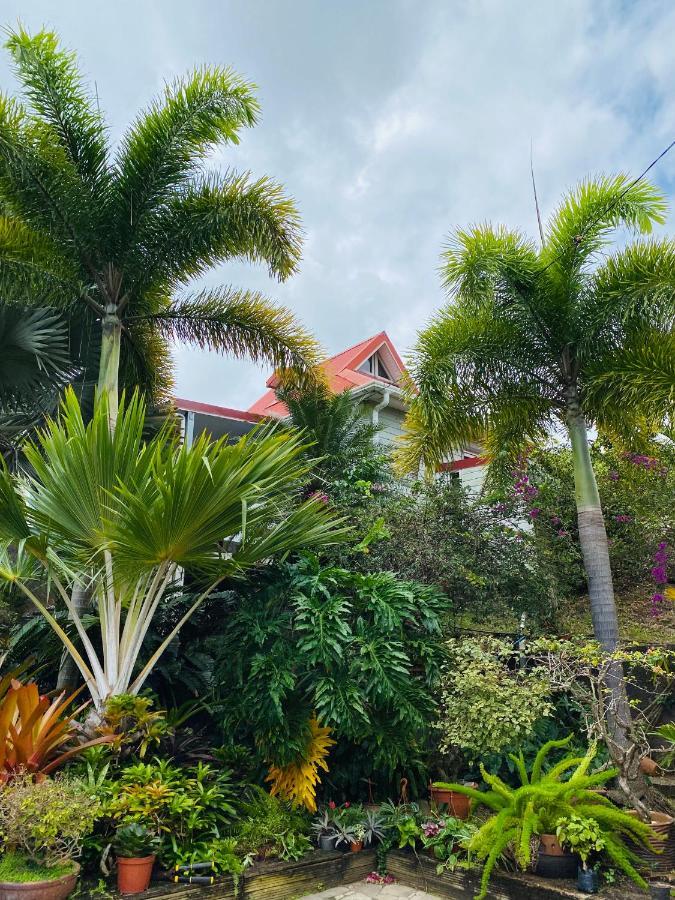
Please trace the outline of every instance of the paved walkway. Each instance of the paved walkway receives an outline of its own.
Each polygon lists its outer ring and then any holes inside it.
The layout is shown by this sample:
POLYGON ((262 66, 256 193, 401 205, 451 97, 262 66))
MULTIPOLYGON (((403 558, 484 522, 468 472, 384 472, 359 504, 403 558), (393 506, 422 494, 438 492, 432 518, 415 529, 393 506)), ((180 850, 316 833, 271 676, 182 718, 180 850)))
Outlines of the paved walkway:
POLYGON ((437 895, 433 895, 417 889, 398 884, 381 885, 369 884, 364 881, 360 881, 355 883, 328 889, 322 892, 304 896, 303 900, 370 900, 370 898, 381 898, 391 900, 442 900, 437 895))

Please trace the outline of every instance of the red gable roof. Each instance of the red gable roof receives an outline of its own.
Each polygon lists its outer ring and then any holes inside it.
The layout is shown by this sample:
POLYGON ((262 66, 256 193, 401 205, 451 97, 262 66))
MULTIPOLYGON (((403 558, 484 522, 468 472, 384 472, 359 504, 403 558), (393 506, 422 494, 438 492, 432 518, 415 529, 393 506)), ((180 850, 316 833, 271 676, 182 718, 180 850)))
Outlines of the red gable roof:
MULTIPOLYGON (((351 390, 371 383, 388 384, 387 380, 366 372, 358 371, 359 367, 374 354, 379 352, 383 362, 394 382, 398 383, 405 372, 404 364, 386 332, 382 332, 359 343, 326 360, 321 366, 326 374, 329 386, 334 393, 340 393, 346 390, 351 390)), ((288 413, 286 406, 277 400, 274 389, 277 383, 276 375, 272 375, 266 383, 270 389, 249 408, 250 413, 278 418, 284 418, 288 413)))

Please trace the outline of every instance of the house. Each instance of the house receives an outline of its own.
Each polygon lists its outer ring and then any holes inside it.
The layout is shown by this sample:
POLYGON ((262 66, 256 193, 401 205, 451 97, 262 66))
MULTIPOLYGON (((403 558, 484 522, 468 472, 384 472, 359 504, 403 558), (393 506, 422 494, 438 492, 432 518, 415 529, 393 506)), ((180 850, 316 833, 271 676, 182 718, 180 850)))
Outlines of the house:
MULTIPOLYGON (((327 359, 322 365, 329 387, 336 393, 348 390, 361 401, 364 413, 380 429, 376 439, 391 446, 403 432, 403 424, 407 407, 401 385, 406 372, 404 364, 385 330, 375 335, 327 359)), ((206 431, 216 438, 227 435, 235 439, 251 430, 259 422, 271 419, 284 420, 288 414, 286 406, 276 398, 275 388, 278 382, 273 374, 267 381, 267 391, 245 411, 180 399, 176 399, 176 405, 183 418, 185 439, 190 442, 199 432, 206 431)), ((484 480, 485 462, 478 445, 472 445, 454 454, 440 467, 441 471, 449 472, 472 490, 479 490, 484 480)))

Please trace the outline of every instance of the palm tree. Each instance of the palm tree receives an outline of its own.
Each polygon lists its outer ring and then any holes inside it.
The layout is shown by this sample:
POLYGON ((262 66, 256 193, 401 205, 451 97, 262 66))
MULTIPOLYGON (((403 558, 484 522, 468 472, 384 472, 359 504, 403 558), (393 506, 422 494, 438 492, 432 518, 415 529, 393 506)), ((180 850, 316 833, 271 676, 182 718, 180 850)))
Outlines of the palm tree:
POLYGON ((178 445, 169 424, 146 444, 143 439, 145 408, 136 395, 128 405, 121 404, 115 430, 110 430, 106 394, 98 400, 91 420, 85 424, 74 391, 68 388, 59 421, 51 421, 36 442, 25 446, 29 469, 13 477, 3 465, 0 472, 0 578, 18 588, 44 616, 68 650, 87 685, 99 714, 110 695, 139 692, 158 659, 190 616, 228 577, 236 579, 257 563, 299 548, 325 545, 341 539, 341 528, 324 504, 312 499, 300 503, 300 494, 309 466, 301 436, 281 429, 262 429, 229 446, 224 439, 213 444, 204 434, 191 445, 178 445), (147 660, 141 662, 143 643, 157 611, 183 568, 188 568, 201 588, 190 608, 147 660), (72 598, 72 589, 82 582, 96 603, 102 653, 98 653, 72 598), (50 610, 62 602, 72 618, 82 650, 78 649, 50 610), (54 594, 46 599, 34 589, 37 578, 54 594))
MULTIPOLYGON (((419 336, 411 370, 417 392, 412 394, 402 464, 413 469, 421 461, 432 467, 450 450, 469 440, 484 440, 492 460, 512 465, 528 443, 544 439, 555 426, 566 428, 572 446, 580 543, 586 570, 594 632, 606 652, 617 648, 619 633, 605 528, 588 442, 589 424, 629 439, 650 427, 658 427, 672 412, 675 396, 673 323, 675 316, 675 243, 670 240, 641 239, 608 257, 605 250, 613 230, 622 225, 645 234, 664 220, 665 202, 660 192, 646 181, 630 182, 622 175, 585 181, 567 194, 543 231, 541 248, 516 231, 485 225, 455 231, 443 255, 442 271, 452 301, 419 336)), ((618 686, 615 707, 616 755, 624 750, 628 712, 618 686)))
POLYGON ((295 206, 275 181, 230 171, 219 173, 205 170, 204 161, 216 147, 238 142, 241 129, 255 125, 259 107, 251 86, 228 68, 202 68, 173 83, 131 126, 115 149, 110 146, 104 118, 79 73, 74 55, 60 48, 55 34, 44 30, 32 36, 22 29, 11 32, 7 43, 26 102, 0 95, 0 289, 4 301, 63 310, 95 322, 100 331, 99 389, 107 394, 111 423, 116 419, 120 365, 124 382, 141 386, 149 397, 165 396, 170 387, 167 341, 178 339, 274 365, 304 369, 318 361, 316 345, 287 310, 275 306, 258 293, 230 288, 189 290, 189 283, 217 264, 237 257, 267 264, 271 276, 284 280, 296 270, 301 250, 299 220, 295 206))
POLYGON ((299 384, 283 384, 276 392, 278 399, 286 405, 289 413, 289 423, 298 430, 302 431, 311 442, 310 454, 315 458, 313 473, 313 487, 318 488, 323 484, 348 477, 369 479, 374 471, 384 470, 385 465, 383 455, 374 442, 379 428, 364 416, 363 404, 348 391, 333 393, 325 382, 317 378, 314 382, 299 384))

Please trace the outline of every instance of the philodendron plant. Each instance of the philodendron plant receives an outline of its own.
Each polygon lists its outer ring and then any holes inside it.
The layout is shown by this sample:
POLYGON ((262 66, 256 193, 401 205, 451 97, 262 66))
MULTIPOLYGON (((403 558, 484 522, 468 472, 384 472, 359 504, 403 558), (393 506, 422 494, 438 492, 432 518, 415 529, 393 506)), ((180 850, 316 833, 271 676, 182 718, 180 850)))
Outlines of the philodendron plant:
POLYGON ((303 439, 297 432, 262 429, 232 445, 200 436, 190 445, 180 443, 169 425, 149 440, 144 440, 145 407, 136 397, 121 406, 115 430, 110 428, 106 397, 98 398, 91 421, 85 425, 76 395, 71 389, 63 401, 60 418, 49 423, 36 442, 25 447, 28 468, 18 475, 12 475, 2 462, 0 470, 0 579, 13 583, 45 617, 73 658, 92 696, 96 713, 101 715, 109 696, 138 693, 159 658, 194 611, 216 591, 226 577, 236 577, 260 561, 298 548, 335 542, 342 535, 326 505, 313 498, 301 502, 301 489, 311 464, 306 460, 303 439), (194 574, 200 587, 187 611, 153 653, 143 660, 143 644, 154 617, 185 569, 194 574), (98 617, 99 641, 93 639, 72 599, 74 591, 83 586, 91 596, 98 617), (52 613, 61 604, 68 612, 78 634, 80 649, 52 613))

